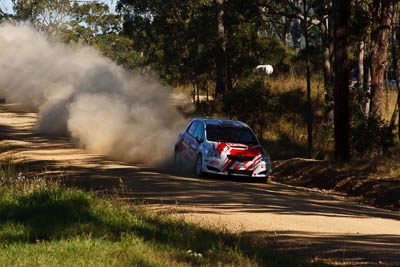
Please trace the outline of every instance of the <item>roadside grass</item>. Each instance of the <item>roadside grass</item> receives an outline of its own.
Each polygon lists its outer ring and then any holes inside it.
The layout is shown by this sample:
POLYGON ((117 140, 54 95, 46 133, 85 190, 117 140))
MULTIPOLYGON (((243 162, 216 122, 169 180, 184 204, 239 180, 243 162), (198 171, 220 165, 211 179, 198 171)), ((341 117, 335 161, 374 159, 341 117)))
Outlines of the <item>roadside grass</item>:
POLYGON ((305 259, 275 252, 268 238, 254 238, 238 233, 231 233, 223 229, 199 226, 167 215, 148 211, 142 206, 118 200, 117 196, 106 195, 98 196, 93 192, 89 192, 74 188, 67 188, 55 180, 25 177, 12 162, 11 158, 8 163, 1 164, 0 189, 0 266, 174 266, 327 266, 322 263, 313 263, 313 259, 305 259))

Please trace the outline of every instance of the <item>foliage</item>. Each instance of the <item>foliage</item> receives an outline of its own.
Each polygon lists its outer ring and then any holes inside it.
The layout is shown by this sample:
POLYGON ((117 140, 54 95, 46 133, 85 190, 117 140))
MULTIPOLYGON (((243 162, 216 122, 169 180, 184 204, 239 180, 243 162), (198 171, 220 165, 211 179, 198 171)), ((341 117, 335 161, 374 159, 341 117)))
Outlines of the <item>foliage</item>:
POLYGON ((120 34, 122 30, 121 16, 111 13, 107 4, 95 2, 80 2, 65 0, 57 0, 43 1, 39 0, 29 1, 13 0, 15 14, 12 18, 19 22, 27 21, 42 34, 54 37, 66 43, 82 45, 90 45, 101 51, 103 55, 110 58, 120 65, 129 70, 136 70, 144 67, 142 58, 139 52, 134 49, 132 40, 120 34))
POLYGON ((12 0, 13 4, 14 4, 13 9, 15 13, 14 19, 20 22, 28 21, 32 26, 42 33, 46 33, 50 35, 55 35, 65 23, 71 13, 70 4, 72 3, 68 0, 45 0, 47 1, 39 0, 26 1, 22 0, 12 0))
POLYGON ((363 40, 366 36, 369 31, 371 17, 368 9, 371 1, 367 0, 369 1, 357 1, 359 2, 354 1, 352 4, 352 14, 350 26, 350 40, 354 42, 356 41, 363 40))
POLYGON ((195 78, 206 73, 213 75, 212 48, 209 38, 213 38, 213 27, 210 17, 212 17, 213 11, 211 1, 147 1, 121 0, 118 5, 120 11, 124 17, 124 33, 134 41, 133 45, 136 50, 143 52, 146 64, 150 66, 159 73, 162 80, 169 84, 177 84, 184 81, 191 83, 196 83, 195 78))
MULTIPOLYGON (((219 104, 214 101, 200 102, 195 113, 186 113, 186 116, 193 117, 197 116, 208 117, 218 117, 235 119, 239 119, 249 124, 263 143, 265 148, 269 151, 271 158, 275 160, 296 157, 303 157, 307 156, 307 150, 305 120, 306 94, 305 90, 306 86, 305 81, 301 76, 291 75, 275 75, 263 77, 261 74, 255 73, 250 81, 237 84, 234 91, 228 94, 223 102, 219 104), (263 79, 265 83, 263 87, 263 79)), ((327 159, 332 158, 333 136, 333 130, 330 124, 325 122, 324 91, 322 87, 322 82, 315 77, 312 81, 311 85, 312 91, 311 90, 312 101, 315 113, 313 124, 315 131, 313 136, 315 140, 315 154, 312 156, 320 159, 327 159)))
MULTIPOLYGON (((224 45, 224 56, 225 78, 230 79, 233 89, 223 101, 228 116, 245 118, 261 133, 268 128, 263 121, 268 118, 268 123, 283 123, 274 118, 273 113, 261 111, 248 117, 232 111, 227 112, 227 108, 241 99, 233 100, 234 97, 244 97, 250 100, 249 105, 264 108, 251 94, 257 86, 253 83, 255 67, 260 64, 269 64, 274 66, 274 75, 285 75, 294 74, 305 80, 306 60, 304 45, 304 36, 307 31, 310 40, 311 70, 313 76, 321 76, 324 69, 324 90, 327 94, 324 128, 332 129, 332 122, 329 118, 329 111, 333 104, 329 102, 332 96, 331 66, 327 68, 325 63, 332 63, 332 50, 328 58, 321 52, 327 49, 333 40, 329 34, 328 28, 332 26, 332 13, 329 5, 332 1, 321 0, 267 1, 257 0, 253 1, 237 0, 222 1, 224 36, 218 34, 215 0, 186 1, 168 0, 121 0, 117 1, 118 13, 112 13, 107 3, 63 0, 12 0, 15 20, 19 23, 29 22, 42 34, 47 34, 69 44, 93 46, 103 54, 128 70, 145 72, 149 70, 157 71, 166 86, 192 86, 194 93, 212 95, 210 89, 216 85, 217 52, 222 40, 224 45), (309 18, 306 30, 304 15, 309 18), (250 95, 244 96, 246 90, 250 95), (307 3, 306 9, 302 3, 307 3)), ((353 1, 349 36, 350 66, 356 66, 359 54, 357 43, 364 40, 367 55, 372 46, 370 36, 373 28, 372 9, 374 1, 353 1)), ((295 128, 303 128, 299 123, 304 114, 303 109, 284 114, 288 125, 294 122, 291 134, 286 133, 282 136, 295 136, 295 128)), ((359 118, 353 124, 354 132, 361 132, 366 118, 359 118)), ((372 122, 371 128, 381 129, 380 122, 372 122)), ((365 92, 361 92, 363 104, 370 95, 365 92)), ((262 96, 264 103, 271 103, 271 96, 262 96)), ((356 144, 352 147, 359 149, 361 140, 353 139, 356 144)), ((314 121, 314 126, 322 125, 320 117, 314 121)), ((296 95, 298 103, 303 103, 302 95, 296 95)), ((8 14, 0 13, 0 18, 5 18, 8 14)), ((386 62, 392 62, 389 52, 386 62)), ((301 141, 293 140, 297 145, 301 145, 301 141)), ((249 110, 243 109, 244 114, 249 114, 249 110)), ((320 135, 315 130, 313 136, 320 135)), ((396 11, 400 4, 395 3, 396 11)), ((355 104, 359 100, 351 99, 355 104)), ((315 108, 316 114, 320 110, 315 108)))
POLYGON ((351 127, 351 141, 353 153, 354 154, 362 158, 380 155, 384 154, 387 155, 390 147, 394 147, 394 135, 387 123, 379 117, 370 115, 371 116, 366 115, 362 112, 355 112, 351 127))
POLYGON ((90 45, 101 51, 104 56, 111 58, 115 62, 129 70, 136 70, 143 67, 143 60, 139 52, 133 49, 133 41, 126 37, 120 34, 122 28, 121 17, 111 13, 107 4, 94 2, 86 2, 82 4, 75 2, 71 7, 71 18, 62 30, 58 35, 59 39, 68 43, 74 43, 90 45))
MULTIPOLYGON (((291 65, 291 69, 290 70, 300 76, 305 76, 306 74, 306 49, 301 49, 296 53, 292 53, 291 59, 290 61, 291 65)), ((309 50, 309 54, 311 55, 310 60, 310 65, 311 73, 314 74, 321 74, 322 72, 321 66, 320 66, 323 61, 321 53, 318 51, 321 51, 321 46, 319 45, 313 45, 315 46, 310 45, 309 50)))
POLYGON ((224 99, 223 104, 223 110, 230 118, 242 121, 248 124, 257 131, 259 136, 263 137, 263 132, 266 126, 266 115, 268 110, 269 96, 268 89, 265 88, 263 79, 255 79, 257 80, 242 83, 235 87, 233 91, 228 93, 224 99))
POLYGON ((94 38, 112 33, 114 34, 120 32, 121 28, 121 22, 119 16, 110 13, 109 6, 103 3, 89 2, 82 4, 76 2, 71 5, 69 9, 71 14, 70 18, 64 27, 63 31, 60 35, 61 39, 67 42, 72 41, 78 42, 86 44, 90 44, 92 39, 94 38))
MULTIPOLYGON (((118 6, 124 17, 124 33, 134 40, 135 49, 143 52, 146 64, 159 72, 161 78, 168 84, 172 85, 188 83, 193 84, 198 84, 200 80, 215 80, 216 57, 218 46, 218 39, 214 5, 214 1, 209 0, 197 1, 154 1, 120 0, 118 6)), ((288 70, 290 65, 288 58, 289 51, 275 37, 267 38, 259 33, 266 27, 261 14, 259 1, 246 1, 236 0, 226 2, 224 8, 224 23, 226 35, 225 52, 225 59, 233 83, 241 82, 248 78, 258 64, 273 64, 279 70, 288 70)))

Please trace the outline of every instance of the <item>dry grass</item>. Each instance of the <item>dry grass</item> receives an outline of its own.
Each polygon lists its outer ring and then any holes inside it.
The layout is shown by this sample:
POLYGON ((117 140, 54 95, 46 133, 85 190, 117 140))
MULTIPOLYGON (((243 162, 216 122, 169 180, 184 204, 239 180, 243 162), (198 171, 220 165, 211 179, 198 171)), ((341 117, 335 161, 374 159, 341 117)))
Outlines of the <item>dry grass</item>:
MULTIPOLYGON (((307 86, 304 77, 291 74, 290 75, 270 76, 266 76, 264 81, 269 91, 270 95, 268 106, 268 114, 265 114, 266 128, 261 137, 264 141, 264 145, 269 151, 273 159, 285 159, 293 157, 303 157, 307 156, 307 140, 308 136, 307 132, 306 115, 306 94, 307 86)), ((314 158, 329 159, 333 158, 334 143, 333 128, 332 123, 326 123, 326 116, 325 91, 323 81, 318 75, 312 77, 311 86, 311 95, 313 111, 313 132, 314 158)), ((187 114, 188 118, 197 116, 206 117, 211 117, 228 118, 227 115, 223 114, 220 105, 212 101, 206 103, 203 95, 203 102, 197 106, 197 109, 187 114)), ((385 90, 383 102, 383 119, 389 123, 396 104, 397 96, 397 92, 392 90, 385 90)), ((193 88, 189 85, 174 88, 174 92, 184 92, 192 95, 193 88)))
POLYGON ((344 193, 347 197, 351 197, 355 200, 374 206, 395 210, 400 210, 400 164, 397 159, 383 158, 376 159, 362 160, 347 162, 334 162, 302 159, 298 158, 274 162, 273 173, 277 181, 288 184, 334 191, 344 193))
MULTIPOLYGON (((269 79, 267 82, 276 107, 272 114, 274 118, 269 125, 263 139, 268 141, 270 147, 274 143, 279 144, 279 148, 273 149, 272 154, 276 151, 276 158, 287 158, 295 156, 305 156, 307 153, 307 140, 306 111, 307 84, 305 78, 292 75, 287 76, 280 76, 273 79, 269 79), (282 153, 286 151, 290 153, 282 153)), ((315 156, 322 151, 328 151, 332 150, 332 140, 333 142, 332 130, 328 125, 324 124, 325 108, 325 95, 322 81, 316 78, 311 81, 311 97, 314 121, 313 126, 313 137, 315 156)))
POLYGON ((397 103, 397 98, 398 92, 397 92, 393 90, 385 90, 383 102, 383 119, 387 121, 390 121, 391 118, 394 110, 397 103))

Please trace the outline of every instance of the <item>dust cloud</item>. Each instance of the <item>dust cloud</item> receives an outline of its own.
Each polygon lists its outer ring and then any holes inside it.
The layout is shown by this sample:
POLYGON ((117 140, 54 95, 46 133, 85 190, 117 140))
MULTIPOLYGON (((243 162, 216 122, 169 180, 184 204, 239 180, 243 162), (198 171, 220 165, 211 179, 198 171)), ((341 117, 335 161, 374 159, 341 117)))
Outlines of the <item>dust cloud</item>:
POLYGON ((8 101, 22 104, 36 109, 40 115, 35 127, 37 132, 54 135, 68 135, 79 145, 91 152, 104 154, 116 159, 153 165, 157 165, 166 161, 171 154, 179 131, 183 128, 186 122, 173 105, 169 93, 153 78, 129 73, 91 48, 87 47, 76 48, 49 41, 33 30, 27 27, 20 27, 4 24, 0 26, 0 92, 8 101))

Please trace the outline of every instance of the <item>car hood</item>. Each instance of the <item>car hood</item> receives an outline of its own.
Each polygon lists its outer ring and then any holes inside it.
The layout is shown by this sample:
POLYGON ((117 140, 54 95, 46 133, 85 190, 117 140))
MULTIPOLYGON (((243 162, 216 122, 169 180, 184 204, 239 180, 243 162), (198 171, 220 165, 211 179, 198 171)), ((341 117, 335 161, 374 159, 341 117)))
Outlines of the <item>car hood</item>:
POLYGON ((218 151, 219 155, 225 154, 234 155, 242 155, 248 157, 254 157, 259 155, 263 153, 263 149, 261 145, 257 144, 253 144, 249 145, 233 143, 217 142, 218 143, 212 145, 214 150, 218 151))

